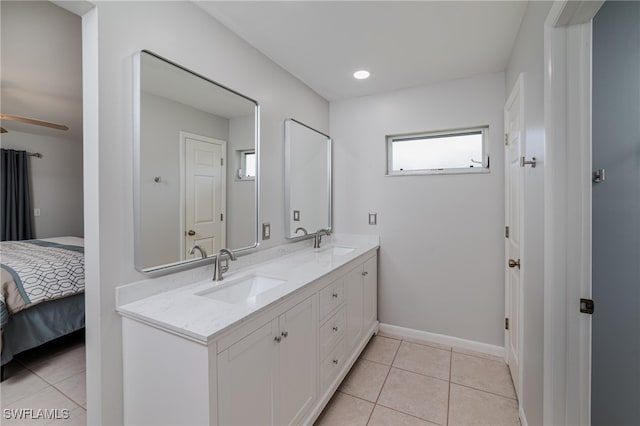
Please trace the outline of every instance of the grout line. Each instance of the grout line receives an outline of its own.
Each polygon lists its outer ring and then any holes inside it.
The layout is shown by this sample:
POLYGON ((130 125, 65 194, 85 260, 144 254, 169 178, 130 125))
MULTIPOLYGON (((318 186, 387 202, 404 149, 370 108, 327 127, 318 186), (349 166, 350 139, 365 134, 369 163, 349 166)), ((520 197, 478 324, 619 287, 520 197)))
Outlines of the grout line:
POLYGON ((510 397, 490 391, 483 389, 478 388, 468 385, 455 382, 450 382, 453 384, 471 389, 482 392, 486 393, 506 399, 518 401, 517 396, 516 398, 510 397))
POLYGON ((419 375, 425 377, 442 381, 449 382, 450 380, 450 373, 449 375, 449 379, 444 379, 440 377, 434 376, 427 374, 422 373, 392 365, 391 367, 399 370, 419 375))
POLYGON ((395 352, 392 360, 384 380, 377 395, 376 400, 374 403, 374 406, 370 414, 366 424, 368 424, 375 409, 375 407, 378 403, 379 398, 388 378, 392 368, 393 368, 393 364, 396 358, 400 348, 402 341, 400 341, 400 343, 395 350, 395 352))
MULTIPOLYGON (((375 410, 375 407, 380 406, 382 407, 390 410, 419 420, 425 422, 437 425, 440 425, 434 421, 419 417, 412 414, 401 411, 400 410, 389 407, 383 404, 375 404, 374 408, 375 410)), ((447 425, 443 425, 441 426, 445 426, 447 425)))

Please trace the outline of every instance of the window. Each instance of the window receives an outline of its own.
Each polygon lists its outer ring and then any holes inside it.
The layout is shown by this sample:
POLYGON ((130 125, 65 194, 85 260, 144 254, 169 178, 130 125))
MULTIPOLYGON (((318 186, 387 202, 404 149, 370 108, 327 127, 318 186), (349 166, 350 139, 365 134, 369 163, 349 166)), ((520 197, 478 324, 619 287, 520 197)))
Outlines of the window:
POLYGON ((256 155, 255 150, 242 150, 238 152, 239 160, 239 167, 237 176, 239 180, 255 180, 256 174, 256 155))
POLYGON ((486 146, 488 127, 477 127, 479 128, 388 136, 387 141, 388 163, 386 175, 436 174, 457 173, 486 173, 489 169, 489 159, 486 146))

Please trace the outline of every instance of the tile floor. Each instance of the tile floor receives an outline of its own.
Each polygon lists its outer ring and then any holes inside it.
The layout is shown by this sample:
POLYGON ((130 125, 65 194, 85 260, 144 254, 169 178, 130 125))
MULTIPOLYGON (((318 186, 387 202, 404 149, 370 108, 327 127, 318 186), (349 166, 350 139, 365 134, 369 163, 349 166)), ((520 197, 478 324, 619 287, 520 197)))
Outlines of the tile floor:
POLYGON ((19 355, 5 367, 5 380, 0 383, 0 404, 2 408, 0 425, 86 425, 86 385, 84 336, 80 333, 76 333, 19 355), (48 410, 49 418, 42 412, 37 409, 48 410), (14 418, 23 415, 22 419, 14 418))
POLYGON ((520 426, 517 401, 508 367, 501 358, 427 342, 380 334, 372 339, 319 418, 315 425, 463 425, 520 426))
MULTIPOLYGON (((508 369, 503 360, 492 356, 427 342, 401 338, 381 333, 372 339, 319 418, 315 425, 463 425, 520 426, 517 401, 508 369)), ((85 350, 83 337, 76 335, 24 354, 6 366, 6 380, 0 384, 1 425, 86 425, 85 350), (49 409, 68 410, 69 419, 8 419, 4 410, 35 409, 49 409)))

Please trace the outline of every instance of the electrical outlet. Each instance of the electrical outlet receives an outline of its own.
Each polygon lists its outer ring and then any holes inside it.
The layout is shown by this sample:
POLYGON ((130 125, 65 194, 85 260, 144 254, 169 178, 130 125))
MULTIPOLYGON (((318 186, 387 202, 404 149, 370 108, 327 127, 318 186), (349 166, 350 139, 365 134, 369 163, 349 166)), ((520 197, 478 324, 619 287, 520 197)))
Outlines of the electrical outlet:
POLYGON ((270 239, 270 223, 263 223, 262 226, 262 240, 266 240, 270 239))
POLYGON ((34 217, 39 217, 41 214, 41 209, 39 208, 35 208, 34 211, 34 217))
POLYGON ((376 225, 377 223, 377 213, 374 213, 370 212, 368 216, 368 219, 369 225, 376 225))

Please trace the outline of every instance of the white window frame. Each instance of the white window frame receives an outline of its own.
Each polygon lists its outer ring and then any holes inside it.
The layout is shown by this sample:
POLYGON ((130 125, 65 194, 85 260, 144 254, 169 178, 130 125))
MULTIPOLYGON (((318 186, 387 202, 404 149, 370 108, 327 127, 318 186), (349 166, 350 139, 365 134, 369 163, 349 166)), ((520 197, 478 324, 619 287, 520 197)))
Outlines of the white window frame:
MULTIPOLYGON (((237 155, 238 166, 236 173, 236 180, 247 181, 254 181, 256 176, 246 176, 246 155, 249 154, 257 155, 256 153, 256 149, 247 149, 245 150, 240 150, 236 151, 237 155)), ((256 157, 257 162, 257 156, 256 157)), ((257 167, 256 170, 257 173, 257 167)))
POLYGON ((387 165, 386 176, 403 176, 426 175, 459 174, 477 174, 490 173, 489 138, 489 125, 465 128, 403 134, 389 135, 386 137, 387 145, 387 165), (460 168, 426 169, 410 170, 393 170, 393 143, 402 141, 425 138, 423 139, 462 135, 479 132, 482 134, 482 157, 479 161, 483 162, 476 167, 460 168))

